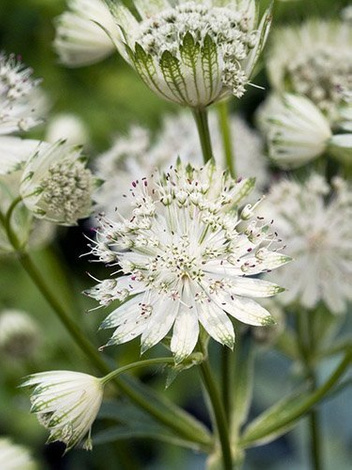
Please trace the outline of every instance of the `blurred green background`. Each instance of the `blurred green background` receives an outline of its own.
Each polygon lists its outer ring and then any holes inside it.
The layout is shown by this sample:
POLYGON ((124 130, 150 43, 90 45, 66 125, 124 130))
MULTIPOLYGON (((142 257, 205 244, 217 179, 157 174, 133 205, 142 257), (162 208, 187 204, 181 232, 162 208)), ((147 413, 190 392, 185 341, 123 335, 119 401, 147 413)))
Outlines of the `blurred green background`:
MULTIPOLYGON (((0 50, 21 56, 25 64, 33 68, 35 77, 40 77, 50 103, 50 113, 67 112, 77 114, 84 122, 89 130, 91 143, 91 157, 108 148, 112 136, 126 131, 132 122, 157 130, 164 113, 177 111, 176 106, 164 102, 152 94, 117 54, 96 65, 77 69, 69 69, 59 64, 52 46, 54 35, 53 19, 65 9, 65 0, 0 0, 0 50)), ((0 357, 0 434, 11 435, 16 442, 30 445, 35 455, 41 460, 43 469, 79 470, 84 469, 132 469, 163 470, 168 469, 199 470, 204 467, 204 457, 163 444, 149 442, 136 442, 112 446, 96 446, 92 454, 77 449, 61 459, 63 448, 59 445, 43 446, 47 432, 38 425, 35 417, 29 414, 29 399, 18 387, 21 377, 31 372, 49 369, 77 369, 90 372, 83 358, 49 308, 13 258, 1 258, 0 263, 0 308, 21 308, 31 313, 40 325, 42 336, 39 355, 30 363, 13 364, 0 357)), ((46 275, 55 282, 63 302, 81 313, 79 320, 94 332, 105 313, 99 311, 85 316, 84 311, 93 306, 80 292, 92 284, 85 271, 98 275, 100 268, 78 257, 86 251, 82 226, 68 230, 62 228, 53 247, 35 255, 46 275)), ((346 391, 322 407, 325 426, 326 470, 346 470, 351 468, 352 455, 351 392, 346 391)), ((303 470, 307 468, 307 457, 301 449, 305 438, 303 421, 295 430, 273 444, 250 451, 246 469, 303 470)), ((263 353, 257 363, 257 369, 253 415, 278 399, 289 389, 288 378, 295 374, 287 360, 274 351, 263 353)), ((302 0, 296 1, 276 2, 274 26, 285 23, 300 22, 310 16, 335 16, 350 2, 339 0, 302 0)), ((184 372, 166 393, 170 397, 203 419, 207 419, 199 400, 199 384, 190 382, 191 372, 184 372)), ((233 101, 233 108, 240 108, 249 119, 253 111, 265 95, 265 91, 251 88, 240 102, 233 101)), ((122 363, 139 359, 134 345, 127 345, 123 351, 122 363)), ((162 391, 165 377, 145 375, 146 380, 162 391)), ((334 367, 331 361, 322 366, 321 375, 325 376, 334 367)), ((33 136, 40 138, 44 135, 45 125, 31 132, 33 136)), ((260 85, 266 85, 265 75, 262 71, 256 81, 260 85)), ((97 345, 103 342, 102 335, 96 336, 97 345)), ((352 320, 344 327, 351 332, 352 320)), ((215 357, 218 352, 214 346, 215 357)))

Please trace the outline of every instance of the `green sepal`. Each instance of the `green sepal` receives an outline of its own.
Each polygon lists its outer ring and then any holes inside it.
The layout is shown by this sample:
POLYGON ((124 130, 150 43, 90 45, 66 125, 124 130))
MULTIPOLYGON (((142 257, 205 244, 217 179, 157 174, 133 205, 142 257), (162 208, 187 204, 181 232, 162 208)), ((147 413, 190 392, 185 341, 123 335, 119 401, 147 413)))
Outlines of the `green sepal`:
POLYGON ((163 53, 159 62, 160 67, 166 84, 178 103, 182 104, 187 104, 189 100, 188 99, 185 80, 181 71, 180 62, 173 54, 166 50, 163 53))

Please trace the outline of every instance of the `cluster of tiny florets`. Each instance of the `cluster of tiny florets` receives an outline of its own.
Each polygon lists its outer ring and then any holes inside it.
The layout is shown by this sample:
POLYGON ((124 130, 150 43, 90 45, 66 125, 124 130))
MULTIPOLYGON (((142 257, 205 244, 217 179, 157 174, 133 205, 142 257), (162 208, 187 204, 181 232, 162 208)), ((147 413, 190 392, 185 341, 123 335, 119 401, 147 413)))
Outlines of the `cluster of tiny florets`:
POLYGON ((5 127, 10 126, 10 132, 12 132, 14 127, 18 130, 26 130, 33 125, 33 109, 31 109, 31 103, 27 102, 34 88, 39 82, 31 79, 32 69, 23 67, 23 64, 12 55, 8 57, 1 53, 0 60, 0 127, 5 127))
POLYGON ((331 107, 340 104, 343 98, 343 90, 352 88, 352 54, 350 50, 343 49, 339 51, 334 48, 324 48, 301 54, 288 63, 288 75, 295 91, 308 97, 322 110, 327 112, 331 112, 331 107))
POLYGON ((52 164, 48 170, 48 176, 41 184, 41 188, 43 192, 42 197, 48 208, 48 212, 56 214, 56 218, 60 213, 63 221, 70 222, 74 222, 82 216, 87 214, 91 205, 91 195, 93 187, 93 179, 90 170, 86 169, 81 161, 71 162, 63 161, 52 164))
POLYGON ((212 8, 192 2, 188 2, 171 9, 165 10, 152 18, 141 23, 140 31, 135 40, 150 54, 160 56, 166 50, 178 58, 182 44, 186 34, 191 34, 196 42, 202 45, 206 35, 210 36, 220 49, 223 57, 223 75, 222 79, 223 85, 229 87, 238 98, 244 94, 244 87, 248 82, 248 78, 241 67, 241 61, 246 59, 250 50, 255 46, 257 39, 256 31, 249 30, 247 14, 239 11, 233 11, 225 7, 212 8))

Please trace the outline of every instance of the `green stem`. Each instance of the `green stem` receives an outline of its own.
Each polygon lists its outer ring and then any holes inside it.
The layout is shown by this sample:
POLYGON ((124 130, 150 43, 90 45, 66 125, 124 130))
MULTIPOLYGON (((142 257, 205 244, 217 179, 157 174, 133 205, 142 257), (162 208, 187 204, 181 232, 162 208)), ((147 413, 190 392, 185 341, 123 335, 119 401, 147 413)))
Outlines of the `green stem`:
POLYGON ((250 446, 252 442, 256 442, 262 440, 267 436, 278 432, 300 418, 311 408, 324 398, 335 385, 351 364, 352 360, 352 349, 350 349, 340 363, 336 369, 321 387, 320 387, 314 392, 298 407, 292 412, 285 415, 281 420, 274 423, 259 433, 254 434, 249 438, 243 438, 240 442, 241 447, 245 448, 250 446))
POLYGON ((228 425, 230 424, 229 420, 231 413, 231 401, 232 379, 232 358, 233 352, 226 347, 222 345, 221 358, 221 371, 222 393, 222 399, 226 418, 227 416, 228 425))
POLYGON ((232 177, 236 179, 235 162, 235 158, 233 145, 231 135, 230 117, 228 101, 226 100, 218 103, 217 106, 218 115, 224 150, 225 156, 226 165, 232 177))
MULTIPOLYGON (((310 383, 311 390, 314 392, 317 388, 317 381, 315 368, 312 363, 312 359, 314 355, 315 344, 314 337, 314 329, 313 325, 314 321, 314 312, 308 312, 305 310, 300 310, 297 314, 297 331, 301 355, 301 362, 307 377, 310 383)), ((322 452, 321 437, 319 412, 313 408, 309 413, 310 450, 312 466, 313 470, 322 470, 322 452)))
POLYGON ((121 367, 111 372, 102 378, 101 381, 103 385, 110 381, 124 372, 138 368, 145 367, 152 365, 159 364, 174 364, 174 358, 168 357, 164 357, 160 358, 156 358, 139 361, 134 362, 121 367))
MULTIPOLYGON (((203 382, 209 396, 210 402, 211 402, 220 442, 222 453, 223 466, 224 470, 232 470, 232 458, 229 437, 228 425, 223 405, 215 382, 207 359, 199 365, 203 382)), ((208 355, 204 354, 204 358, 208 355)))
POLYGON ((208 119, 207 112, 206 108, 194 108, 193 113, 194 118, 196 123, 199 137, 201 145, 203 155, 204 163, 206 163, 213 158, 212 146, 211 141, 208 123, 208 119))

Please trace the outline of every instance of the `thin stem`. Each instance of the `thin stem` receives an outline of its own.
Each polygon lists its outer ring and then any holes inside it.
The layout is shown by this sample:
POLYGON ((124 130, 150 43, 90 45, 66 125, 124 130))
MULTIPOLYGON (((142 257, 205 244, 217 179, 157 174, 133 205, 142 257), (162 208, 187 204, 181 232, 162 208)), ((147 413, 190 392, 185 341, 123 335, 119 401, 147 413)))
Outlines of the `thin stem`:
POLYGON ((340 378, 351 364, 352 360, 352 348, 346 352, 344 357, 336 369, 321 387, 320 387, 314 392, 298 407, 292 412, 286 414, 281 420, 274 423, 261 432, 251 436, 251 438, 245 438, 241 440, 239 444, 244 448, 249 447, 252 442, 260 441, 267 436, 275 433, 286 427, 301 417, 311 408, 321 401, 330 391, 336 384, 340 378))
POLYGON ((103 385, 110 381, 124 372, 138 368, 145 367, 152 365, 159 364, 174 364, 174 358, 168 357, 162 357, 160 358, 156 358, 139 361, 134 362, 121 367, 111 372, 102 378, 101 381, 103 385))
POLYGON ((222 400, 225 413, 229 426, 229 420, 231 413, 231 400, 232 378, 232 366, 231 368, 232 362, 232 356, 233 352, 226 347, 222 345, 221 358, 221 371, 222 393, 222 400))
POLYGON ((209 130, 208 121, 207 110, 204 108, 195 108, 193 111, 193 115, 196 123, 199 137, 201 145, 203 155, 204 163, 206 163, 213 158, 211 139, 209 130))
MULTIPOLYGON (((224 470, 232 470, 232 459, 227 420, 218 389, 215 382, 207 359, 199 365, 203 382, 209 396, 212 406, 217 427, 222 453, 223 466, 224 470)), ((204 354, 205 358, 206 354, 204 354)))
POLYGON ((236 179, 235 162, 235 158, 233 145, 232 141, 231 132, 229 109, 228 101, 226 100, 218 103, 217 106, 218 115, 224 150, 225 156, 226 167, 227 167, 232 177, 236 179))

